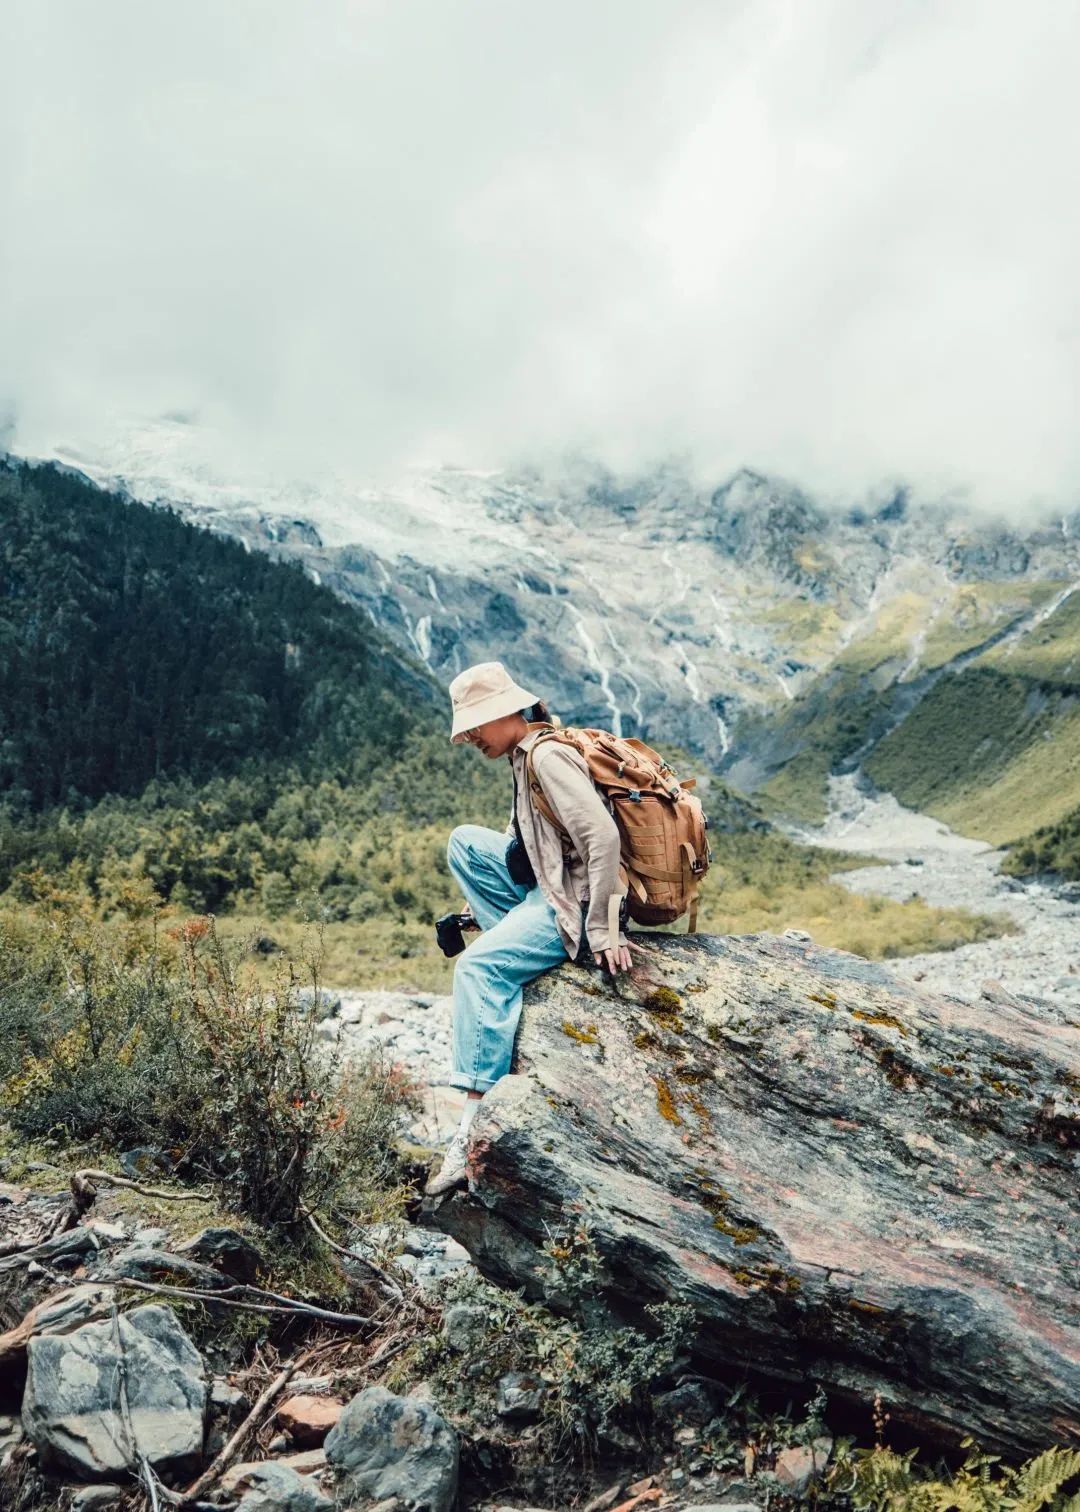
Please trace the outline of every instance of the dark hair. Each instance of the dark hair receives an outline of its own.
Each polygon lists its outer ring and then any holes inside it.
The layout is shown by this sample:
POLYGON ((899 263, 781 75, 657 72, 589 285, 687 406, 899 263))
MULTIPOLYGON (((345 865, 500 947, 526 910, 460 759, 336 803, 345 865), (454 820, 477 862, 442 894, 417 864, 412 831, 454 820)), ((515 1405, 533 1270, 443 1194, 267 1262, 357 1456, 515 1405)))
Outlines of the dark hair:
POLYGON ((547 705, 543 700, 538 700, 524 712, 527 721, 531 723, 542 722, 550 722, 552 717, 547 705))

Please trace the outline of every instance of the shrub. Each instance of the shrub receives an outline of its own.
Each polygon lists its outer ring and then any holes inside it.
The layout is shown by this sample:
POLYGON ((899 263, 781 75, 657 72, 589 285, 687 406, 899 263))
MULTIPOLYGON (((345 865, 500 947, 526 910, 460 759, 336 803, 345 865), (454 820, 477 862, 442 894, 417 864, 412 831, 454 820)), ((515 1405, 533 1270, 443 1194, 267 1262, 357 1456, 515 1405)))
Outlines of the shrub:
POLYGON ((305 982, 287 961, 279 962, 270 989, 261 988, 243 961, 251 942, 225 948, 210 918, 191 919, 171 929, 162 928, 156 909, 129 902, 124 926, 102 926, 74 898, 52 893, 38 906, 38 932, 8 924, 0 941, 0 1104, 16 1130, 26 1136, 92 1141, 104 1148, 148 1145, 162 1149, 180 1175, 214 1181, 231 1204, 264 1225, 293 1230, 304 1218, 304 1207, 353 1213, 402 1180, 393 1140, 414 1094, 398 1072, 374 1058, 348 1067, 316 1039, 315 1006, 298 1007, 298 988, 319 985, 317 954, 308 956, 305 982))

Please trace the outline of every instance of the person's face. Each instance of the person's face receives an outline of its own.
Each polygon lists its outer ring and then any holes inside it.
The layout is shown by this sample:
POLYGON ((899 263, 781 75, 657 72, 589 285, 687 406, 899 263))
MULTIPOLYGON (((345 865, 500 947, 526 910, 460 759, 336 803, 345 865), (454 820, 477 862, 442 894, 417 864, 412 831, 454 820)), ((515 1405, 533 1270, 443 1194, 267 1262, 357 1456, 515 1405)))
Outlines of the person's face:
POLYGON ((483 723, 466 732, 467 741, 476 746, 488 759, 495 759, 506 755, 518 741, 522 733, 524 722, 520 713, 513 713, 483 723))

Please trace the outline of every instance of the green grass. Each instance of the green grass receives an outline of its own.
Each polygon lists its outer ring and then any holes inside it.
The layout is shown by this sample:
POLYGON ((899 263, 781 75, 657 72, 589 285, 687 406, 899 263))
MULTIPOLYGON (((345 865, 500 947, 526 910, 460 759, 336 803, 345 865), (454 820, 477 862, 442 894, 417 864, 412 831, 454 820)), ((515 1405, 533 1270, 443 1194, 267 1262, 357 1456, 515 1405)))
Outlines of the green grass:
POLYGON ((1057 822, 1039 829, 1033 834, 1018 841, 1002 866, 1002 870, 1015 875, 1025 875, 1045 871, 1054 872, 1067 879, 1080 880, 1080 806, 1057 822))
POLYGON ((938 817, 960 832, 1000 844, 1018 842, 1040 828, 1056 825, 1080 805, 1080 712, 1075 701, 1080 688, 1080 594, 1075 594, 1035 630, 1015 643, 996 646, 972 661, 961 673, 942 677, 904 722, 878 745, 863 765, 871 778, 905 804, 938 817))

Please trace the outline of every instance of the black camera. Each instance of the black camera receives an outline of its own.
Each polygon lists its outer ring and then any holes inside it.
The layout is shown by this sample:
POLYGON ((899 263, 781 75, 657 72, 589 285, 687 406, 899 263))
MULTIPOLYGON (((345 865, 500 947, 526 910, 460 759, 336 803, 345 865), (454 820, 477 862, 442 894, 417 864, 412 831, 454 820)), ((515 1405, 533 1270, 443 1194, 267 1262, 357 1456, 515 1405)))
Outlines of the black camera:
POLYGON ((530 889, 536 885, 537 880, 530 860, 523 842, 520 838, 514 837, 509 841, 505 855, 505 861, 509 875, 516 884, 530 889))
POLYGON ((477 930, 479 926, 473 916, 467 912, 461 913, 450 913, 439 918, 434 925, 439 946, 445 956, 452 957, 466 949, 463 934, 463 930, 477 930))

